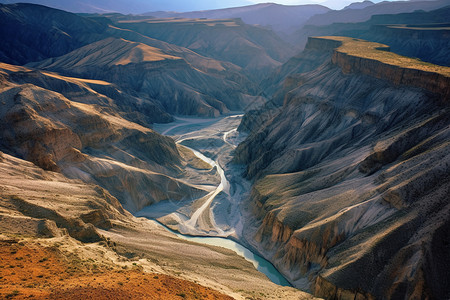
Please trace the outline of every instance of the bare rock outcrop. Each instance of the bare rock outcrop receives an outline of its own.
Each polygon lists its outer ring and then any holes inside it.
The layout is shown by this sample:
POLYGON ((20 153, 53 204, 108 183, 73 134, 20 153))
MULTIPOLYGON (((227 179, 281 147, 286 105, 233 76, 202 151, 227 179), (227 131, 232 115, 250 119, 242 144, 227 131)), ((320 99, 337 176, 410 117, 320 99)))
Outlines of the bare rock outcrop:
MULTIPOLYGON (((428 90, 403 81, 391 82, 395 72, 381 80, 377 75, 385 62, 364 62, 365 58, 347 58, 348 54, 339 61, 332 61, 336 38, 320 47, 321 39, 312 39, 312 48, 324 49, 329 45, 329 57, 317 69, 297 75, 298 83, 285 92, 283 106, 264 107, 261 111, 250 112, 249 120, 260 120, 259 126, 248 126, 250 135, 236 150, 235 161, 246 164, 245 176, 255 181, 249 203, 253 217, 244 231, 244 236, 280 269, 296 287, 310 289, 316 296, 332 299, 361 299, 410 297, 425 298, 448 297, 450 291, 445 285, 449 274, 441 267, 436 268, 434 256, 448 262, 448 238, 443 235, 449 229, 450 207, 448 202, 450 161, 449 153, 450 119, 447 96, 448 84, 437 90, 431 84, 428 90), (437 240, 444 240, 437 246, 433 246, 437 240)), ((429 82, 428 73, 423 73, 423 83, 429 82)))
POLYGON ((44 170, 29 162, 4 154, 4 159, 0 164, 1 175, 0 204, 0 222, 3 233, 14 233, 35 236, 55 237, 68 235, 82 242, 97 242, 103 239, 96 228, 109 229, 121 222, 125 222, 132 216, 123 209, 119 201, 103 189, 98 186, 86 184, 76 180, 70 180, 61 174, 44 170))
MULTIPOLYGON (((119 112, 112 109, 114 106, 105 107, 101 101, 109 99, 101 94, 98 104, 82 103, 70 100, 59 93, 30 84, 19 84, 7 81, 0 91, 0 115, 3 121, 0 125, 2 135, 1 146, 3 150, 33 162, 38 166, 48 170, 60 172, 71 178, 75 178, 107 188, 129 211, 137 211, 147 205, 164 200, 180 200, 190 196, 206 193, 206 191, 180 181, 182 170, 181 158, 173 140, 160 135, 148 128, 122 118, 119 112)), ((59 80, 67 79, 69 83, 78 80, 74 78, 60 77, 59 80)), ((103 223, 102 227, 109 226, 104 222, 100 219, 95 220, 96 225, 103 223)), ((69 96, 74 96, 66 88, 65 93, 69 96)), ((49 76, 42 74, 43 82, 49 76)), ((73 84, 76 91, 81 85, 73 84)), ((87 215, 87 220, 94 216, 87 215)))
MULTIPOLYGON (((348 38, 331 37, 326 39, 329 44, 328 39, 334 39, 334 41, 340 41, 343 43, 333 51, 332 62, 341 68, 344 73, 359 73, 380 79, 384 79, 396 85, 403 85, 417 87, 424 89, 441 96, 443 101, 450 99, 450 73, 447 68, 421 62, 422 61, 404 57, 391 53, 381 53, 380 51, 389 52, 389 47, 381 44, 367 42, 360 40, 348 38)), ((312 40, 321 38, 310 37, 311 41, 312 40)))

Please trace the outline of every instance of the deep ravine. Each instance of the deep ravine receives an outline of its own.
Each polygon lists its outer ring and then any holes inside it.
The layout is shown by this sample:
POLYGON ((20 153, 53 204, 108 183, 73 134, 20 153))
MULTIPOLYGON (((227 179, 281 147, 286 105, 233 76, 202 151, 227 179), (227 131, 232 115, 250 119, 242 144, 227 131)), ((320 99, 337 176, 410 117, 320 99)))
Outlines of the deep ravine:
POLYGON ((243 138, 237 130, 243 115, 238 113, 228 116, 214 119, 194 118, 176 118, 175 122, 167 124, 156 124, 154 128, 162 134, 171 136, 175 139, 177 144, 182 145, 191 151, 197 158, 211 166, 211 169, 215 169, 220 178, 220 183, 216 186, 204 197, 190 201, 178 203, 174 201, 162 202, 149 206, 138 212, 135 216, 146 217, 156 220, 161 226, 183 239, 196 242, 230 249, 253 264, 257 270, 263 273, 274 283, 284 286, 292 286, 281 273, 268 261, 258 254, 256 250, 250 250, 246 242, 242 237, 241 202, 248 194, 250 186, 248 182, 240 177, 240 172, 230 162, 233 150, 243 138), (186 215, 186 209, 189 205, 193 207, 190 215, 186 215), (226 205, 227 209, 216 209, 222 205, 226 205), (201 201, 201 205, 194 206, 197 201, 201 201), (224 219, 223 214, 228 214, 224 219), (205 225, 207 221, 209 226, 205 225), (208 157, 205 153, 213 158, 208 157))

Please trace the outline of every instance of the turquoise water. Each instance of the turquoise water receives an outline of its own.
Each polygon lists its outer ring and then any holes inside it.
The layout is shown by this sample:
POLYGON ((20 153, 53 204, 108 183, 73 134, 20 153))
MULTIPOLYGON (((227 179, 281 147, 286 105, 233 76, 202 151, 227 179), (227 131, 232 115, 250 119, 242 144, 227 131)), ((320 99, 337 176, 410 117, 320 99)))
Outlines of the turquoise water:
POLYGON ((183 239, 199 243, 216 246, 222 247, 233 251, 247 260, 253 264, 257 270, 264 274, 273 282, 279 285, 284 286, 292 286, 283 276, 270 262, 258 255, 254 253, 245 247, 234 241, 229 239, 218 237, 197 237, 193 236, 183 235, 168 228, 162 224, 159 225, 163 226, 167 230, 175 234, 179 237, 183 239))
MULTIPOLYGON (((165 229, 175 234, 180 238, 199 243, 222 247, 233 251, 253 264, 257 270, 264 274, 273 282, 279 285, 286 286, 292 286, 283 276, 269 261, 254 253, 245 247, 234 241, 226 238, 216 237, 203 237, 184 235, 170 229, 160 223, 165 229)), ((220 121, 230 118, 241 118, 243 114, 235 115, 212 119, 190 118, 181 118, 177 117, 175 122, 167 124, 155 124, 154 129, 163 134, 181 134, 176 143, 180 143, 185 139, 192 139, 192 137, 187 137, 183 139, 183 134, 196 132, 201 133, 201 130, 212 126, 220 121), (195 131, 193 126, 196 126, 195 131)), ((183 225, 188 225, 191 229, 195 230, 195 225, 199 216, 209 205, 216 195, 222 191, 230 198, 230 185, 219 163, 207 157, 197 150, 189 148, 193 151, 196 156, 213 167, 216 167, 221 179, 221 183, 216 189, 216 193, 211 196, 191 217, 192 218, 183 225)), ((221 131, 223 142, 230 144, 227 140, 227 136, 232 132, 237 130, 238 125, 230 130, 229 126, 225 129, 221 131)), ((137 216, 153 218, 156 216, 149 215, 145 208, 142 211, 137 213, 137 216)), ((208 132, 199 135, 204 138, 208 132)), ((164 205, 162 202, 156 205, 164 205)), ((231 143, 235 147, 236 145, 231 143)), ((215 229, 220 230, 220 228, 215 229)))

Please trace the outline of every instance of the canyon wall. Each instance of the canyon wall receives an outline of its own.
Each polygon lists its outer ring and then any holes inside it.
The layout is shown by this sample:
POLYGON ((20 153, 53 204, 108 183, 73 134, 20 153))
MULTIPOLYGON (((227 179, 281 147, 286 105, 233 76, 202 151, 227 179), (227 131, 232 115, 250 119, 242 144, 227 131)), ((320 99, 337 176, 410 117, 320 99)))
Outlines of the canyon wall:
MULTIPOLYGON (((258 126, 246 126, 249 136, 236 150, 235 161, 246 165, 245 176, 254 180, 252 193, 248 203, 250 218, 243 237, 279 268, 296 287, 308 289, 318 296, 330 299, 361 299, 406 297, 431 298, 447 298, 450 292, 445 283, 449 279, 445 267, 436 265, 436 257, 442 259, 444 265, 449 262, 444 253, 449 251, 448 240, 450 209, 448 202, 450 161, 449 153, 450 121, 447 93, 449 85, 431 85, 426 89, 420 87, 433 78, 426 72, 418 71, 420 83, 410 83, 409 71, 385 68, 388 63, 354 56, 336 49, 336 38, 312 38, 307 51, 329 52, 328 58, 314 70, 290 76, 290 90, 284 90, 284 102, 281 107, 269 106, 248 115, 245 119, 260 122, 258 126), (434 247, 437 240, 443 241, 434 247)), ((376 50, 378 55, 390 52, 376 50)))
POLYGON ((368 52, 383 51, 390 51, 389 46, 380 44, 367 42, 357 39, 338 37, 309 37, 307 46, 304 49, 325 49, 333 51, 332 58, 332 63, 340 67, 344 73, 358 73, 381 79, 386 80, 396 85, 403 85, 421 88, 442 96, 445 100, 450 98, 450 73, 447 68, 434 65, 417 60, 404 57, 398 56, 398 63, 395 59, 387 61, 382 56, 376 57, 363 52, 349 51, 340 47, 344 44, 349 44, 349 48, 358 43, 368 43, 364 46, 372 49, 364 49, 368 52), (407 60, 407 65, 400 61, 403 59, 407 60))

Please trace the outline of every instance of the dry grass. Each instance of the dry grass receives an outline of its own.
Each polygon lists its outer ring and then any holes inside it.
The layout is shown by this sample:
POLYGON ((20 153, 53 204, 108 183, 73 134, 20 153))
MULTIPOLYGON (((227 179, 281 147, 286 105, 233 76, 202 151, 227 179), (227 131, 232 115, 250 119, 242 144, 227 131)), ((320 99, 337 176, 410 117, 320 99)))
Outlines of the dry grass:
POLYGON ((389 46, 382 44, 348 37, 332 36, 315 37, 317 38, 338 41, 342 42, 342 44, 336 51, 347 54, 351 56, 359 57, 369 59, 376 60, 389 65, 397 66, 402 68, 415 69, 428 72, 437 73, 450 78, 450 67, 446 67, 424 62, 419 59, 403 56, 390 52, 389 51, 389 46))
POLYGON ((123 270, 118 267, 114 268, 97 263, 93 260, 82 260, 75 257, 64 256, 56 247, 44 247, 34 243, 22 242, 13 239, 0 241, 0 299, 22 299, 26 298, 39 299, 169 299, 233 299, 213 290, 191 282, 165 275, 159 274, 144 273, 137 266, 131 270, 123 270))

